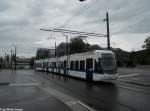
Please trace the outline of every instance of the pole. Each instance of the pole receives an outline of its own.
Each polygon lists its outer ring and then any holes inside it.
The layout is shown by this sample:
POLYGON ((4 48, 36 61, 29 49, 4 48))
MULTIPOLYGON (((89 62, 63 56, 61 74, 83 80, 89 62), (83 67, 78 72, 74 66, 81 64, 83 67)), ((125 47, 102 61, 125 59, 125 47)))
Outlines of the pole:
POLYGON ((66 34, 66 52, 67 60, 67 64, 66 65, 68 69, 68 36, 66 34))
POLYGON ((56 40, 55 43, 55 58, 57 56, 56 51, 56 40))
POLYGON ((13 57, 12 59, 13 53, 12 49, 11 51, 11 70, 12 68, 12 63, 13 57))
POLYGON ((17 57, 16 52, 17 54, 16 50, 17 50, 15 45, 15 71, 16 69, 17 62, 17 58, 16 55, 17 57))
POLYGON ((3 55, 5 55, 4 60, 4 67, 6 70, 7 60, 6 53, 3 55))
POLYGON ((109 25, 109 16, 107 11, 106 16, 107 28, 107 47, 109 51, 110 49, 110 38, 109 25))
POLYGON ((68 64, 69 60, 68 53, 68 35, 63 34, 65 35, 63 36, 66 36, 66 55, 67 59, 66 61, 66 65, 67 71, 66 69, 66 74, 68 74, 68 64))

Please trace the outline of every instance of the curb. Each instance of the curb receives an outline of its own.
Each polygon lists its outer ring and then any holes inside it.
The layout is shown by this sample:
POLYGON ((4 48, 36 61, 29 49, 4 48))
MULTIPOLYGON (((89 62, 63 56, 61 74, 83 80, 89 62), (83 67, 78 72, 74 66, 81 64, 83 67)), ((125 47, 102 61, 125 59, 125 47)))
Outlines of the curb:
POLYGON ((56 90, 52 88, 48 87, 37 86, 39 87, 39 88, 48 93, 52 95, 61 101, 65 104, 71 109, 74 111, 95 111, 95 110, 79 100, 76 99, 63 93, 56 90))

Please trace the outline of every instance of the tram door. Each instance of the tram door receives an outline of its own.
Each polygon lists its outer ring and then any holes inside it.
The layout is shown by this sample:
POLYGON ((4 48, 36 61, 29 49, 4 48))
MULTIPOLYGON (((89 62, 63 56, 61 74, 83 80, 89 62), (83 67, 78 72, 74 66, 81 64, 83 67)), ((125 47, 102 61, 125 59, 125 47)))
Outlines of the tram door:
POLYGON ((86 59, 86 79, 89 80, 93 80, 93 59, 91 57, 90 59, 86 59))

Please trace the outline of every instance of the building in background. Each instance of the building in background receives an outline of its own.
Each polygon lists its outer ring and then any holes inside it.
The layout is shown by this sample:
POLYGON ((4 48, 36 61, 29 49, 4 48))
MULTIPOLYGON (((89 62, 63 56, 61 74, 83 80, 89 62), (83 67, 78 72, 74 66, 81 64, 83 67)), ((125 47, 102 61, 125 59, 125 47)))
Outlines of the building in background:
POLYGON ((28 58, 24 57, 18 57, 20 56, 16 57, 16 63, 15 60, 12 56, 12 59, 10 56, 6 56, 3 58, 4 57, 0 57, 0 69, 29 69, 34 68, 34 63, 35 57, 28 58))
POLYGON ((51 57, 55 56, 55 49, 41 48, 40 47, 37 51, 36 56, 37 61, 38 59, 42 59, 51 57))
MULTIPOLYGON (((16 60, 16 69, 29 69, 30 68, 30 64, 31 58, 19 57, 17 57, 16 60)), ((14 68, 15 64, 13 61, 13 66, 14 68)))

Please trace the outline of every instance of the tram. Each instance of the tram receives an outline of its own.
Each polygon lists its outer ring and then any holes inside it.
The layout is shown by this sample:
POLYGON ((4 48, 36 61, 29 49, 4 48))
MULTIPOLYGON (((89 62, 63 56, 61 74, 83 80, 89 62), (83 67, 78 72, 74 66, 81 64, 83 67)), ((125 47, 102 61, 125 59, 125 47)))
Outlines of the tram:
POLYGON ((74 54, 66 56, 49 58, 50 59, 44 59, 36 60, 35 63, 35 70, 41 71, 45 71, 53 73, 57 73, 57 74, 70 76, 88 80, 93 81, 110 81, 115 80, 118 78, 117 67, 114 53, 112 51, 104 50, 94 50, 96 51, 92 51, 83 53, 74 54))

